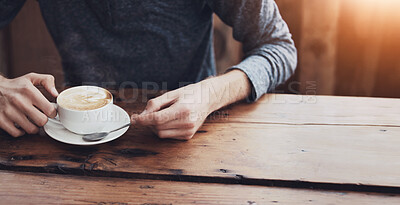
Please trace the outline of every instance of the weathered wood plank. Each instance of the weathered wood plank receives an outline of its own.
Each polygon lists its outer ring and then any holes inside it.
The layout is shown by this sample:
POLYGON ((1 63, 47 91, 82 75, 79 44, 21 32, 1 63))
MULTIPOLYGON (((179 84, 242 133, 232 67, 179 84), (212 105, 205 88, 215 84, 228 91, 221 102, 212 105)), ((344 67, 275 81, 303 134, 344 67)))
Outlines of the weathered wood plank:
POLYGON ((301 69, 299 78, 300 82, 300 92, 304 94, 311 94, 310 92, 321 94, 330 95, 334 94, 336 59, 336 46, 337 32, 340 3, 338 0, 309 0, 303 1, 302 24, 302 29, 301 33, 302 37, 300 46, 298 48, 300 55, 299 63, 301 64, 301 69), (311 82, 317 85, 317 90, 307 90, 307 84, 311 82))
MULTIPOLYGON (((61 144, 44 135, 25 136, 19 139, 14 139, 4 134, 0 135, 0 169, 95 175, 109 175, 123 177, 168 178, 181 180, 225 180, 230 183, 265 184, 277 183, 273 180, 288 181, 290 186, 298 186, 298 182, 346 184, 354 185, 354 189, 365 190, 360 184, 368 186, 382 186, 400 188, 400 152, 397 146, 400 142, 399 111, 395 106, 399 104, 399 100, 387 99, 283 95, 267 95, 256 104, 236 105, 219 112, 220 119, 212 119, 215 115, 203 126, 193 140, 186 142, 159 139, 148 130, 140 127, 133 127, 121 138, 108 144, 90 147, 80 147, 61 144)), ((117 103, 130 113, 141 112, 147 100, 160 94, 156 92, 141 90, 124 90, 124 92, 114 92, 117 103)), ((301 185, 313 186, 317 184, 301 185)))
POLYGON ((0 193, 1 203, 8 204, 193 204, 244 204, 248 205, 255 204, 400 204, 400 196, 395 196, 370 194, 347 192, 334 192, 305 190, 242 185, 230 185, 207 183, 174 182, 150 180, 130 180, 115 178, 82 177, 48 174, 37 174, 4 172, 0 172, 0 193))
POLYGON ((210 180, 209 177, 215 177, 232 182, 245 183, 267 184, 274 180, 290 181, 294 184, 301 182, 352 184, 356 190, 358 185, 384 186, 400 188, 400 150, 398 146, 400 142, 400 127, 387 127, 288 125, 280 125, 241 123, 206 123, 192 141, 184 142, 159 139, 148 130, 133 127, 122 138, 107 144, 90 147, 83 147, 71 146, 59 143, 46 136, 27 136, 19 139, 15 139, 2 135, 0 139, 0 168, 3 169, 95 175, 109 175, 125 177, 154 177, 158 175, 186 180, 210 180))
POLYGON ((384 10, 382 2, 376 1, 371 1, 355 0, 353 1, 342 1, 341 10, 339 31, 341 35, 338 38, 338 67, 336 73, 337 77, 347 83, 338 83, 336 86, 336 94, 359 95, 372 96, 375 83, 378 70, 383 37, 383 31, 386 26, 383 22, 388 17, 382 14, 384 10), (354 8, 357 8, 357 12, 354 12, 354 8))
POLYGON ((216 113, 210 117, 212 122, 234 122, 257 123, 273 123, 296 124, 354 125, 389 126, 400 126, 400 99, 369 98, 359 97, 314 96, 270 94, 265 96, 258 102, 252 105, 246 104, 240 104, 231 106, 216 113))
MULTIPOLYGON (((400 126, 400 99, 357 97, 320 96, 312 95, 307 96, 302 95, 268 94, 263 97, 257 102, 252 104, 240 103, 225 108, 212 114, 207 122, 220 122, 225 123, 232 122, 255 123, 299 124, 343 125, 359 125, 382 126, 400 126)), ((147 100, 160 95, 158 91, 129 89, 121 89, 121 91, 112 91, 117 101, 116 103, 122 107, 129 113, 140 113, 145 107, 147 100)))

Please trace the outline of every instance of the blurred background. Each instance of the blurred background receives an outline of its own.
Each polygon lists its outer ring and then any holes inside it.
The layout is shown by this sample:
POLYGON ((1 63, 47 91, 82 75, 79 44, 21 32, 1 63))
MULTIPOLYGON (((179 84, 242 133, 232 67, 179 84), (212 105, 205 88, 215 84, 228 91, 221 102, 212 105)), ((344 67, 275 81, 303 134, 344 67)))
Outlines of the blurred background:
MULTIPOLYGON (((295 75, 284 85, 279 88, 276 92, 308 94, 358 96, 389 97, 400 97, 400 0, 276 0, 282 14, 291 29, 299 54, 299 63, 295 75)), ((59 56, 41 16, 37 1, 33 0, 27 0, 22 10, 10 25, 0 31, 0 72, 9 77, 16 77, 32 71, 40 73, 49 73, 56 76, 58 88, 63 86, 63 75, 59 56)), ((215 17, 215 46, 216 58, 219 72, 223 72, 226 68, 239 62, 242 58, 241 45, 232 38, 232 30, 215 17)))

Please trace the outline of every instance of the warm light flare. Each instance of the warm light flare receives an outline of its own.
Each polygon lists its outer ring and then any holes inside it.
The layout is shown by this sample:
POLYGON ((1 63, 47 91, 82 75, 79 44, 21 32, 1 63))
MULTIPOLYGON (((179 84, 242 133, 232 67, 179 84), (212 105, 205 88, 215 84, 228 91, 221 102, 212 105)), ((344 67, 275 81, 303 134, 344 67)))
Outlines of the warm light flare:
POLYGON ((342 2, 344 7, 351 8, 352 10, 352 17, 357 23, 357 35, 370 35, 367 33, 374 32, 376 33, 388 31, 393 32, 400 32, 400 0, 344 0, 342 2))
POLYGON ((351 6, 353 8, 357 8, 354 12, 358 13, 360 12, 366 15, 372 15, 375 13, 377 13, 381 15, 388 15, 395 16, 399 17, 400 5, 400 0, 342 0, 343 4, 351 6))
POLYGON ((358 2, 356 3, 360 6, 365 5, 383 5, 392 7, 395 6, 400 6, 400 1, 398 0, 347 0, 347 2, 358 2))

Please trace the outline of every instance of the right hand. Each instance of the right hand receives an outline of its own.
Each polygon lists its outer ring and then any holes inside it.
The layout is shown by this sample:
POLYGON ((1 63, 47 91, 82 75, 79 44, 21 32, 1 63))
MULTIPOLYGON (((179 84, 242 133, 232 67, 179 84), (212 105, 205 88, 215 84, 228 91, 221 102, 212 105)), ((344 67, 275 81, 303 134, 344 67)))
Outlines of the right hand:
POLYGON ((56 115, 56 109, 35 86, 40 85, 44 87, 52 96, 57 97, 58 93, 55 87, 55 78, 51 75, 49 75, 30 73, 23 76, 13 79, 0 78, 0 128, 4 130, 14 137, 18 137, 24 135, 25 133, 32 134, 39 132, 39 127, 44 126, 47 122, 49 117, 54 118, 56 115), (17 128, 19 125, 20 129, 17 128))

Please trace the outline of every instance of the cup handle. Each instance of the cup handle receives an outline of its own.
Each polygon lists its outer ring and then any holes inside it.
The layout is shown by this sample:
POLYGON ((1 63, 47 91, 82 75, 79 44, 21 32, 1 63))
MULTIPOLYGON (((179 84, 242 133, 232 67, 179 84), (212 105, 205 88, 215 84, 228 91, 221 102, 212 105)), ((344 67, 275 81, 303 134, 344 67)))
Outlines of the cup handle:
MULTIPOLYGON (((57 114, 55 118, 48 118, 48 120, 54 123, 61 124, 61 122, 59 120, 58 115, 58 111, 57 114)), ((55 103, 50 103, 56 108, 54 109, 58 110, 58 105, 55 103)))

